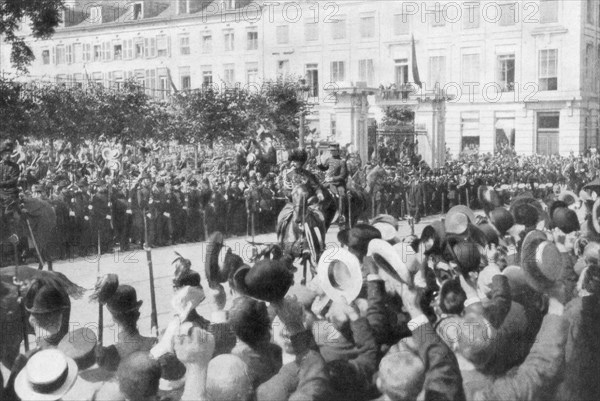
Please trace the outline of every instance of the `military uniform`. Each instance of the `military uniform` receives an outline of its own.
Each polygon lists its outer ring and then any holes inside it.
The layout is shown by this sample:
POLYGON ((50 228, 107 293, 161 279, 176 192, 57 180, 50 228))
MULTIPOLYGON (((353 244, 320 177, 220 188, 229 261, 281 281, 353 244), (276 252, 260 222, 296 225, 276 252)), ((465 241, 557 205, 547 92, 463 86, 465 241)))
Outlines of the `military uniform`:
MULTIPOLYGON (((340 224, 344 224, 345 220, 344 216, 346 211, 345 202, 346 204, 346 181, 348 177, 348 171, 346 161, 339 156, 332 156, 323 163, 318 166, 321 170, 325 171, 325 184, 331 192, 339 197, 338 209, 340 214, 340 224)), ((330 150, 339 152, 339 144, 330 145, 330 150)))

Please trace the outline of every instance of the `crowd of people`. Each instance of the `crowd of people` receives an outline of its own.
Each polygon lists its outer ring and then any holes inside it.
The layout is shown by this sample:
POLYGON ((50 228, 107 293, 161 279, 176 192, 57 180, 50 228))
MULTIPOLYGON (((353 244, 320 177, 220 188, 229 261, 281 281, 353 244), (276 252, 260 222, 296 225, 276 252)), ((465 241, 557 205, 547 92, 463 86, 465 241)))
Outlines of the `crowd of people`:
POLYGON ((428 224, 419 236, 400 237, 400 220, 385 213, 339 232, 340 250, 320 260, 316 276, 305 286, 294 283, 293 260, 282 251, 248 265, 225 244, 221 232, 211 234, 203 261, 176 258, 171 305, 174 317, 159 338, 142 336, 137 328, 141 301, 134 287, 120 283, 116 275, 100 278, 94 292, 94 299, 104 305, 120 329, 115 345, 96 344, 91 361, 64 343, 73 342, 66 326, 72 305, 67 292, 49 277, 36 279, 25 293, 24 304, 37 337, 37 347, 16 359, 1 400, 208 400, 212 401, 293 400, 596 400, 600 395, 600 338, 598 332, 600 305, 600 180, 587 180, 590 169, 596 168, 596 156, 570 158, 502 157, 449 163, 448 177, 466 175, 481 180, 476 203, 483 213, 453 201, 443 219, 428 224), (91 370, 105 372, 104 380, 91 380, 91 370), (553 193, 553 184, 564 184, 579 192, 563 189, 553 193), (196 311, 203 306, 210 310, 203 316, 196 311), (204 267, 205 283, 197 270, 204 267))

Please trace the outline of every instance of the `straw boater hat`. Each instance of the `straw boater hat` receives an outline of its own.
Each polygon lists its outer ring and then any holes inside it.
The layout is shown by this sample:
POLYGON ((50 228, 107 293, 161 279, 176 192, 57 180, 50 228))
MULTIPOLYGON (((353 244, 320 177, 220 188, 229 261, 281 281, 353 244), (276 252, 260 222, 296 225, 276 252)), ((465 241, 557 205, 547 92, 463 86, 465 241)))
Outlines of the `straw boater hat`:
POLYGON ((78 368, 76 362, 72 359, 65 356, 61 351, 54 349, 48 349, 37 352, 28 360, 27 364, 19 373, 16 378, 14 385, 15 390, 20 399, 25 400, 48 401, 55 401, 61 399, 73 386, 78 376, 78 368))
POLYGON ((540 292, 552 287, 556 281, 561 276, 562 270, 562 260, 560 252, 554 243, 549 240, 547 235, 541 231, 535 230, 528 233, 523 242, 521 254, 521 266, 524 272, 528 284, 533 288, 540 292))
POLYGON ((322 289, 331 300, 339 302, 351 302, 359 296, 362 288, 363 280, 360 261, 354 254, 345 249, 340 249, 330 248, 324 252, 319 261, 317 268, 317 277, 322 289))
POLYGON ((398 234, 398 220, 392 216, 388 215, 378 215, 371 221, 371 225, 378 230, 381 234, 381 238, 386 241, 392 241, 396 239, 398 234))
POLYGON ((373 258, 377 266, 380 270, 380 275, 386 275, 395 280, 407 284, 412 284, 412 279, 409 269, 397 249, 386 241, 375 239, 370 242, 367 255, 373 258))

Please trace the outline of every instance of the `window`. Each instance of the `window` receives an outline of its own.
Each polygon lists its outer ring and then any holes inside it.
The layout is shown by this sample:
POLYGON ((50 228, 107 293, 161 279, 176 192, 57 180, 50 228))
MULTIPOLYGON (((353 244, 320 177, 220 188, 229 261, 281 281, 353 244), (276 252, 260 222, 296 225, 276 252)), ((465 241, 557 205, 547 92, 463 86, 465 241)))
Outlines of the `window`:
POLYGON ((90 62, 92 59, 92 48, 91 44, 87 43, 83 45, 83 61, 86 62, 90 62))
POLYGON ((152 37, 153 38, 145 38, 144 41, 144 47, 145 57, 147 58, 151 58, 156 57, 156 38, 152 37))
POLYGON ((373 84, 374 70, 373 59, 364 59, 359 61, 358 65, 359 77, 359 81, 366 82, 369 86, 373 84))
POLYGON ((212 67, 210 66, 203 66, 201 67, 202 73, 202 84, 203 88, 206 88, 212 85, 213 81, 212 67))
POLYGON ((81 43, 76 43, 74 44, 73 45, 73 56, 72 62, 75 63, 79 63, 83 62, 83 47, 81 43))
POLYGON ((281 26, 277 26, 276 29, 276 36, 277 44, 285 44, 289 43, 289 26, 285 25, 281 26))
POLYGON ((372 38, 375 36, 375 17, 373 16, 362 16, 360 19, 360 34, 361 38, 365 39, 372 38))
POLYGON ((84 79, 83 74, 77 73, 79 74, 74 74, 73 77, 74 86, 80 88, 82 88, 84 79))
POLYGON ((94 45, 93 48, 93 61, 101 61, 103 57, 102 56, 102 49, 101 45, 94 45))
POLYGON ((394 29, 394 36, 406 35, 410 34, 410 22, 408 14, 394 14, 394 24, 393 22, 394 29))
POLYGON ((102 7, 100 6, 93 6, 89 8, 89 22, 92 23, 98 24, 102 22, 102 7))
POLYGON ((234 33, 232 32, 226 32, 224 35, 224 45, 225 51, 234 51, 234 33))
POLYGON ((225 64, 224 67, 224 81, 228 84, 234 84, 235 82, 235 65, 233 64, 225 64))
POLYGON ((114 89, 119 89, 122 87, 124 79, 123 72, 121 71, 115 71, 113 72, 109 72, 109 76, 110 86, 116 88, 114 89))
POLYGON ((306 64, 306 74, 307 84, 309 88, 309 97, 319 97, 319 83, 318 64, 306 64))
POLYGON ((496 147, 495 151, 497 151, 507 146, 513 147, 515 143, 515 120, 514 113, 506 112, 497 112, 495 119, 495 131, 496 141, 495 139, 496 147))
POLYGON ((558 112, 550 112, 546 113, 538 113, 537 118, 537 153, 544 155, 551 155, 559 153, 559 136, 560 116, 558 112))
POLYGON ((179 37, 180 53, 182 55, 188 55, 191 53, 190 48, 190 39, 188 35, 183 35, 179 37))
POLYGON ((212 53, 212 36, 209 34, 204 34, 202 37, 202 52, 203 54, 207 54, 212 53))
POLYGON ((554 49, 550 49, 546 50, 541 50, 539 54, 539 89, 545 91, 552 91, 557 90, 558 82, 557 72, 558 70, 558 50, 554 49))
POLYGON ((103 61, 110 61, 112 57, 113 53, 113 50, 110 42, 103 42, 102 45, 102 57, 103 61))
POLYGON ((169 38, 164 35, 160 35, 162 36, 157 36, 156 40, 156 44, 157 56, 160 57, 165 57, 169 56, 169 38))
POLYGON ((158 90, 158 94, 160 99, 165 99, 169 97, 171 91, 171 87, 169 79, 167 74, 163 72, 163 74, 159 75, 158 80, 158 86, 159 84, 158 90))
POLYGON ((481 15, 480 4, 469 4, 466 8, 462 18, 463 18, 463 29, 475 29, 479 28, 480 24, 480 19, 481 15))
POLYGON ((177 0, 177 13, 180 14, 185 14, 189 13, 189 1, 187 0, 177 0))
POLYGON ((305 40, 308 41, 317 41, 319 38, 319 24, 313 21, 307 21, 309 22, 305 22, 305 40))
POLYGON ((66 51, 66 60, 67 64, 71 64, 73 62, 72 45, 67 45, 65 49, 66 51))
POLYGON ((516 3, 511 3, 507 4, 503 4, 500 6, 501 14, 499 24, 501 26, 510 26, 515 25, 516 21, 516 10, 518 6, 516 3))
POLYGON ((135 57, 136 59, 143 58, 144 56, 144 40, 140 38, 137 38, 135 41, 135 57))
POLYGON ((432 87, 437 84, 437 85, 441 85, 445 84, 446 60, 446 56, 433 56, 429 58, 429 82, 432 87))
POLYGON ((92 79, 96 84, 101 85, 103 84, 103 76, 102 72, 94 72, 92 75, 92 79))
POLYGON ((480 72, 480 58, 479 54, 462 54, 462 81, 463 85, 469 82, 479 82, 480 72))
POLYGON ((145 71, 143 70, 135 70, 134 74, 134 78, 136 82, 140 87, 144 88, 145 86, 145 71))
POLYGON ((142 19, 143 15, 142 10, 143 4, 141 3, 134 3, 132 7, 132 19, 134 20, 138 20, 142 19))
POLYGON ((56 64, 65 64, 66 62, 66 56, 65 47, 62 45, 56 47, 56 64))
POLYGON ((461 152, 476 153, 479 151, 480 141, 480 125, 479 112, 463 112, 461 115, 461 152))
POLYGON ((587 10, 586 14, 587 18, 586 19, 588 24, 594 24, 595 10, 595 2, 598 0, 587 0, 587 10))
POLYGON ((335 61, 331 63, 331 82, 336 82, 345 81, 345 65, 344 61, 335 61))
POLYGON ((49 49, 46 49, 42 50, 42 63, 45 65, 49 65, 50 63, 50 51, 49 49))
POLYGON ((395 62, 395 82, 397 86, 401 86, 409 83, 409 76, 408 59, 396 59, 395 62))
POLYGON ((277 75, 285 76, 289 74, 289 60, 278 60, 277 63, 277 75))
POLYGON ((254 31, 249 31, 251 32, 247 32, 247 50, 257 50, 258 48, 258 32, 254 31))
POLYGON ((514 91, 515 73, 515 54, 510 54, 508 55, 500 55, 497 57, 498 73, 498 81, 502 88, 502 91, 509 92, 514 91))
POLYGON ((113 59, 116 60, 122 60, 122 44, 118 43, 120 44, 114 44, 113 47, 113 59))
POLYGON ((258 80, 258 63, 254 62, 250 63, 246 63, 246 67, 247 83, 256 83, 258 80))
POLYGON ((333 40, 338 40, 347 38, 346 37, 346 19, 337 17, 337 20, 331 24, 331 36, 333 40))
POLYGON ((156 95, 155 94, 156 84, 156 70, 154 69, 148 69, 150 70, 146 70, 145 78, 145 82, 146 94, 152 96, 156 95))
POLYGON ((179 71, 180 79, 180 89, 183 91, 189 91, 191 88, 191 78, 190 67, 180 67, 179 71))
POLYGON ((540 23, 549 23, 558 22, 558 0, 540 0, 539 12, 540 14, 540 23))
POLYGON ((123 55, 124 59, 128 60, 133 59, 133 39, 123 40, 123 55))
POLYGON ((227 10, 231 10, 235 9, 235 0, 225 0, 224 3, 225 9, 227 10))

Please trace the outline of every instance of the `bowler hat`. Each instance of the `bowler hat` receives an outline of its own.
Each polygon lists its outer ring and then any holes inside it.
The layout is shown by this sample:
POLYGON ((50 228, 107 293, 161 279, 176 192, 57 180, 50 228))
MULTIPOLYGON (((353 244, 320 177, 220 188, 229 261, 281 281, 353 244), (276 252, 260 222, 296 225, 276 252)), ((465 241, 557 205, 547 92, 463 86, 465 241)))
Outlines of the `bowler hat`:
POLYGON ((556 280, 560 277, 562 270, 562 260, 560 252, 554 243, 550 241, 545 233, 537 230, 532 230, 525 238, 522 245, 521 254, 521 266, 524 272, 528 284, 533 288, 541 292, 553 286, 556 280))
POLYGON ((139 309, 143 302, 142 300, 137 300, 137 295, 136 291, 132 286, 126 285, 119 285, 115 292, 112 296, 107 302, 107 307, 109 311, 113 314, 123 314, 134 311, 139 310, 139 309))
POLYGON ((498 207, 493 210, 489 213, 489 219, 491 224, 499 231, 500 235, 506 235, 507 231, 515 224, 513 215, 506 209, 502 207, 498 207))
POLYGON ((579 230, 580 226, 578 218, 576 212, 568 208, 562 207, 553 210, 552 221, 553 225, 558 228, 566 234, 579 230))
POLYGON ((55 285, 49 284, 43 284, 39 288, 35 283, 30 287, 25 296, 25 304, 27 312, 34 314, 40 314, 56 312, 61 310, 66 309, 71 305, 67 294, 55 285))
POLYGON ((369 243, 372 239, 378 239, 382 237, 382 233, 376 228, 371 225, 365 224, 357 224, 350 229, 343 230, 338 233, 337 237, 340 242, 359 255, 356 256, 363 257, 366 255, 369 243))
POLYGON ((260 301, 271 302, 277 302, 282 300, 289 289, 293 285, 294 279, 292 271, 292 260, 289 258, 284 258, 277 260, 269 260, 265 259, 258 262, 251 268, 248 266, 244 266, 237 270, 233 277, 233 284, 236 290, 242 294, 260 301))

